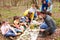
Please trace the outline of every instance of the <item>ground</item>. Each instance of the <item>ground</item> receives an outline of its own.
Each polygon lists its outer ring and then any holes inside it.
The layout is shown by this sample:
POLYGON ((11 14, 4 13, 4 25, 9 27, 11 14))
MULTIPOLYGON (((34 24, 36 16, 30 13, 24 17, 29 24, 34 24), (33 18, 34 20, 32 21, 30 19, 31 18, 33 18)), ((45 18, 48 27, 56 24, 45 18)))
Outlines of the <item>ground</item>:
POLYGON ((44 38, 42 38, 38 37, 37 40, 60 40, 59 37, 60 39, 60 28, 58 29, 57 29, 55 33, 50 36, 48 36, 44 38))
MULTIPOLYGON (((28 8, 25 6, 16 7, 12 7, 8 6, 9 7, 0 7, 0 14, 2 15, 1 20, 6 20, 6 19, 10 21, 11 24, 13 21, 13 16, 18 15, 19 16, 24 15, 22 13, 28 8)), ((60 8, 59 10, 60 7, 59 7, 60 3, 56 2, 55 1, 53 8, 53 12, 52 16, 55 20, 57 25, 57 29, 55 33, 51 36, 49 36, 45 38, 41 39, 43 38, 38 37, 37 40, 60 40, 60 8), (59 5, 57 5, 58 3, 59 5)), ((2 35, 0 31, 0 40, 10 40, 10 39, 3 36, 2 35)), ((15 39, 14 38, 14 40, 15 40, 15 39)))

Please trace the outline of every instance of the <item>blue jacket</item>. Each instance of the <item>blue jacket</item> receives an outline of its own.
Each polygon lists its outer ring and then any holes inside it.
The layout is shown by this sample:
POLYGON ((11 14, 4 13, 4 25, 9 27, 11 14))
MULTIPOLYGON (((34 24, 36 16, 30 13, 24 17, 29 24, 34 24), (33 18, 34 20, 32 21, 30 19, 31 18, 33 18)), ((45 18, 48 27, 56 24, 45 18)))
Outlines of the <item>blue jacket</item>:
POLYGON ((41 3, 43 4, 42 5, 41 11, 45 11, 44 10, 45 7, 47 10, 48 6, 48 0, 46 0, 46 4, 41 3))
POLYGON ((44 4, 42 3, 41 11, 45 11, 44 10, 46 7, 46 11, 48 7, 48 3, 49 1, 52 5, 52 1, 50 0, 46 0, 46 4, 44 4))

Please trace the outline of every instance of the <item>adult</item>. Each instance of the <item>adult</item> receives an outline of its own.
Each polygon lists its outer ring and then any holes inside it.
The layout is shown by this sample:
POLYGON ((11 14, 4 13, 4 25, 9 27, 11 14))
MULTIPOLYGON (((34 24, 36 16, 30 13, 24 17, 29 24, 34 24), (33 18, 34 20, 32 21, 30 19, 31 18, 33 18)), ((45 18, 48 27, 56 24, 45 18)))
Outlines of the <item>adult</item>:
POLYGON ((43 13, 42 11, 40 15, 43 17, 44 21, 43 24, 40 25, 41 31, 40 29, 40 33, 44 34, 42 35, 45 36, 45 34, 51 35, 52 34, 55 32, 56 26, 55 22, 52 18, 51 16, 45 14, 47 13, 43 11, 43 13))

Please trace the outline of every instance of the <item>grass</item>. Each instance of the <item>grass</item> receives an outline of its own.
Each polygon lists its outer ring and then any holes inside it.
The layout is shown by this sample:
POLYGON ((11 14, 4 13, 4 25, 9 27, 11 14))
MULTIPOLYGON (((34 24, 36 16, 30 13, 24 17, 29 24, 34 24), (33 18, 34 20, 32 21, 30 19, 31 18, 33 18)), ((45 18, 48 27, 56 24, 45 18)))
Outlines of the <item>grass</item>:
MULTIPOLYGON (((12 7, 8 9, 8 8, 5 7, 4 9, 3 7, 0 7, 0 14, 3 15, 0 17, 0 21, 2 21, 2 20, 6 20, 6 19, 9 20, 10 23, 12 23, 13 22, 13 16, 22 16, 24 11, 27 9, 26 6, 20 6, 20 7, 12 7)), ((59 5, 60 3, 58 3, 58 2, 54 3, 53 10, 52 11, 53 12, 53 15, 55 13, 55 15, 53 17, 56 22, 57 26, 60 27, 60 16, 58 16, 60 12, 60 10, 59 7, 57 6, 57 3, 59 5), (57 16, 56 15, 57 14, 57 16), (56 18, 57 17, 57 18, 56 18)), ((55 40, 60 40, 60 37, 55 40)), ((2 39, 3 39, 3 38, 2 39)))
POLYGON ((53 18, 56 22, 57 27, 60 27, 60 18, 54 18, 53 16, 53 18))
POLYGON ((55 40, 60 40, 60 37, 59 37, 55 40))
MULTIPOLYGON (((2 18, 3 20, 6 19, 9 20, 12 23, 12 18, 13 18, 13 16, 22 16, 24 11, 25 11, 27 8, 26 6, 21 6, 21 7, 10 7, 10 8, 7 8, 5 7, 5 8, 2 7, 2 8, 0 7, 0 13, 2 15, 2 18)), ((58 14, 60 12, 59 5, 60 3, 58 2, 53 3, 54 5, 53 5, 53 10, 52 11, 54 15, 54 13, 56 13, 58 18, 55 18, 55 16, 52 17, 55 19, 56 23, 59 26, 60 25, 60 18, 58 17, 58 14)), ((1 17, 0 17, 1 18, 1 17)), ((1 19, 0 20, 1 20, 1 19)))
POLYGON ((54 2, 53 4, 53 8, 52 12, 59 13, 60 11, 60 2, 54 2))

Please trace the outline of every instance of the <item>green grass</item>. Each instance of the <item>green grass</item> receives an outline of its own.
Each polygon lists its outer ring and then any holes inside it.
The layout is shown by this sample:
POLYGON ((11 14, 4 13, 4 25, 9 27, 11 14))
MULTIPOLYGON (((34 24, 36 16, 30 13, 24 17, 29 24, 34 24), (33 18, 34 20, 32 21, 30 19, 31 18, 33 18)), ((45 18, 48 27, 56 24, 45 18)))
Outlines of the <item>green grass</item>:
POLYGON ((0 9, 0 14, 2 15, 2 19, 4 20, 8 19, 6 20, 9 20, 11 23, 12 21, 13 16, 20 16, 20 11, 18 11, 15 7, 13 10, 9 10, 1 8, 0 9))
POLYGON ((60 37, 59 37, 55 40, 60 40, 60 37))
MULTIPOLYGON (((0 13, 2 16, 2 17, 3 20, 8 19, 12 24, 12 20, 13 16, 22 16, 23 12, 27 9, 23 8, 26 6, 22 7, 12 7, 9 9, 5 8, 1 8, 0 6, 0 13), (22 11, 22 9, 23 9, 23 10, 22 11), (24 11, 24 9, 25 9, 25 10, 24 11)), ((59 6, 60 3, 56 2, 55 2, 53 6, 53 13, 60 13, 60 9, 58 8, 57 3, 59 6), (56 3, 56 8, 55 6, 56 3)), ((60 18, 59 17, 57 18, 53 17, 55 20, 57 25, 59 26, 60 24, 60 18)))
POLYGON ((59 28, 60 26, 60 18, 55 18, 53 17, 56 22, 56 24, 59 28))
POLYGON ((52 12, 54 12, 59 13, 60 11, 60 7, 59 9, 60 3, 60 2, 54 2, 53 4, 53 8, 52 12))

